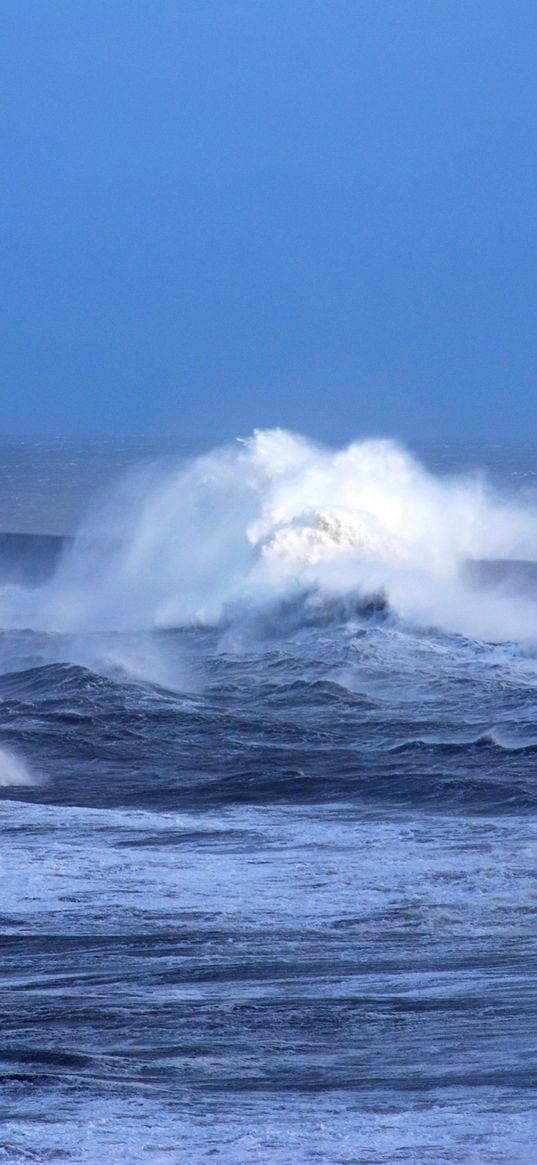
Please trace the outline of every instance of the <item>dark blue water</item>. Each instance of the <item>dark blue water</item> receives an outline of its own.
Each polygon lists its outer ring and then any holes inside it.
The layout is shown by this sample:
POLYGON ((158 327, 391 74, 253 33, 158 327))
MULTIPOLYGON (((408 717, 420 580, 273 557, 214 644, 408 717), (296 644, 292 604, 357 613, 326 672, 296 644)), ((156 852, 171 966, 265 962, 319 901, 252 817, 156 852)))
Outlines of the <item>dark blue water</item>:
MULTIPOLYGON (((398 608, 390 594, 390 570, 383 590, 298 586, 260 600, 229 601, 218 619, 189 619, 178 625, 107 627, 102 614, 80 628, 50 623, 61 593, 72 612, 72 545, 52 538, 0 538, 5 628, 0 635, 1 997, 1 1162, 196 1164, 203 1161, 297 1165, 309 1162, 373 1165, 486 1165, 537 1162, 537 653, 531 637, 473 637, 465 627, 480 605, 489 621, 532 619, 532 566, 473 565, 454 601, 469 591, 463 631, 426 619, 398 608), (14 608, 33 615, 28 627, 14 608)), ((119 570, 115 541, 104 556, 119 570)), ((75 575, 87 562, 87 531, 75 575)), ((95 593, 103 577, 84 582, 95 593)))

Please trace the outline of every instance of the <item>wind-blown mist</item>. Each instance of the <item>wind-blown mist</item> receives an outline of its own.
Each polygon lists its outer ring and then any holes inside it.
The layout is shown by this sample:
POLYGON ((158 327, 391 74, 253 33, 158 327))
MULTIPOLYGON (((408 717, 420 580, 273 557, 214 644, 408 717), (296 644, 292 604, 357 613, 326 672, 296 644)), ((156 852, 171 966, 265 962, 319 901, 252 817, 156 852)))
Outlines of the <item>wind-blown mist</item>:
POLYGON ((124 478, 106 504, 86 521, 72 547, 67 551, 52 582, 31 594, 12 590, 5 597, 4 622, 60 631, 137 630, 234 621, 261 609, 278 612, 278 605, 302 598, 309 612, 338 597, 362 599, 383 595, 397 616, 479 637, 514 638, 537 635, 537 610, 527 593, 511 596, 504 577, 483 603, 483 578, 468 570, 468 563, 484 560, 524 560, 537 558, 537 524, 535 512, 495 494, 480 475, 436 478, 394 441, 368 440, 337 450, 317 446, 300 436, 277 430, 257 432, 250 438, 178 466, 155 466, 124 478))

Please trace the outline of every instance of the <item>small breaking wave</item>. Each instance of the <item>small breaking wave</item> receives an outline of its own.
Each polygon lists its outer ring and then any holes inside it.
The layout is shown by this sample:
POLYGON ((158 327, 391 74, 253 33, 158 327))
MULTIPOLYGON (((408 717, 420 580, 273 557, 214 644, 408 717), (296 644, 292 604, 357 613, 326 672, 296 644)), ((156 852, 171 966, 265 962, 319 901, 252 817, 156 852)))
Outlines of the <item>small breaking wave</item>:
POLYGON ((511 734, 500 729, 487 729, 476 735, 450 738, 430 735, 424 735, 407 739, 388 746, 387 751, 394 753, 403 753, 417 748, 450 752, 457 752, 475 748, 490 748, 507 752, 520 753, 537 752, 537 737, 511 734))

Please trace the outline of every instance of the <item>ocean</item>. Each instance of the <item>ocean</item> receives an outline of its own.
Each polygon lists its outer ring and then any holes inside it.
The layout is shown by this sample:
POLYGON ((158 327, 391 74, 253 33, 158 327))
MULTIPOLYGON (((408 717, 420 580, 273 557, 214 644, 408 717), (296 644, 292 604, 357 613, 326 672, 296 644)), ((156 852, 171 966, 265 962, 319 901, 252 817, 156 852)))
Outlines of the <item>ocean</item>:
POLYGON ((395 441, 365 440, 334 450, 277 429, 189 458, 184 450, 10 443, 0 447, 0 545, 1 1089, 0 1163, 85 1165, 408 1165, 534 1165, 537 1156, 537 454, 470 450, 412 454, 395 441))

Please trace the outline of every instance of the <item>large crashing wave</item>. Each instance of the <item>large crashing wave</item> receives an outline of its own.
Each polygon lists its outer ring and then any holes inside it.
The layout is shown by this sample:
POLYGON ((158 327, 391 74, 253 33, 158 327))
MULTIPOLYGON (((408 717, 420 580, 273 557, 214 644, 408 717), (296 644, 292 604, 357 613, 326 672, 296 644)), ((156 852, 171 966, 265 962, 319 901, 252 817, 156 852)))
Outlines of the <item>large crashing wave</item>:
POLYGON ((400 616, 481 637, 506 638, 537 634, 537 608, 532 601, 497 593, 484 604, 475 580, 465 579, 463 565, 470 559, 537 559, 537 524, 532 510, 497 497, 479 474, 436 478, 394 441, 368 439, 337 450, 321 447, 286 430, 256 431, 252 437, 180 465, 153 467, 124 478, 107 504, 91 516, 64 557, 52 582, 22 599, 20 592, 4 611, 4 621, 56 630, 123 630, 217 622, 249 611, 288 601, 300 593, 321 595, 333 602, 335 596, 387 594, 391 606, 400 616))

